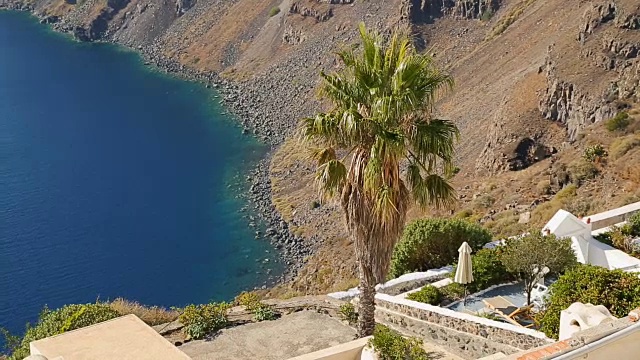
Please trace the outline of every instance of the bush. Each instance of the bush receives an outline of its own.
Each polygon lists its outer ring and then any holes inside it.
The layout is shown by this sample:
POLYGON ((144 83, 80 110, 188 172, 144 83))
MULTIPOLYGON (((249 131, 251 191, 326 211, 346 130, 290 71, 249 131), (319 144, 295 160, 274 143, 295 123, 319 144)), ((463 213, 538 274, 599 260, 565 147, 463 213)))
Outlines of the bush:
POLYGON ((591 146, 590 146, 585 149, 583 155, 583 159, 590 162, 594 162, 598 160, 600 160, 606 157, 607 157, 608 153, 607 152, 602 145, 598 144, 595 145, 591 146))
POLYGON ((560 277, 557 282, 551 285, 549 297, 544 310, 538 314, 537 319, 541 326, 541 330, 549 337, 558 338, 560 312, 575 302, 590 303, 596 305, 604 305, 615 317, 623 317, 640 305, 640 280, 635 273, 627 273, 620 270, 609 270, 598 266, 585 265, 577 267, 560 277))
POLYGON ((415 338, 405 338, 398 333, 382 325, 376 325, 373 337, 369 342, 369 346, 373 347, 380 360, 431 360, 430 356, 426 353, 422 346, 422 340, 415 338))
POLYGON ((137 302, 127 300, 119 297, 108 305, 120 315, 134 314, 147 324, 151 326, 167 323, 177 319, 179 315, 177 311, 155 306, 150 306, 152 307, 142 305, 137 302))
POLYGON ((458 248, 466 240, 474 251, 480 249, 483 245, 492 240, 492 236, 487 230, 476 224, 458 219, 421 219, 408 224, 405 228, 401 239, 395 247, 392 257, 390 272, 391 277, 397 277, 408 272, 421 271, 440 267, 454 263, 458 256, 458 248))
POLYGON ((465 287, 461 284, 454 282, 446 286, 440 288, 440 292, 441 292, 444 298, 448 299, 453 301, 458 300, 463 298, 465 294, 465 287))
POLYGON ((272 17, 280 13, 281 9, 280 8, 276 6, 276 7, 271 8, 269 12, 269 17, 272 17))
POLYGON ((339 309, 338 314, 341 319, 346 321, 351 325, 353 325, 357 323, 358 319, 358 314, 355 309, 354 305, 350 303, 346 303, 341 305, 339 309))
POLYGON ((248 310, 252 312, 254 316, 254 320, 258 322, 263 321, 269 320, 273 320, 277 318, 277 314, 273 307, 262 302, 260 297, 257 293, 253 292, 243 292, 235 298, 234 302, 238 305, 244 306, 248 310))
POLYGON ((407 295, 407 299, 428 304, 433 305, 439 305, 442 301, 443 296, 439 289, 431 285, 428 285, 423 287, 423 288, 416 292, 411 293, 407 295))
POLYGON ((254 316, 254 320, 258 322, 275 320, 278 316, 278 315, 272 306, 263 303, 259 303, 259 305, 253 308, 252 312, 254 316))
POLYGON ((496 285, 509 281, 515 280, 514 276, 506 270, 500 259, 499 253, 503 249, 482 249, 472 255, 472 265, 474 281, 466 286, 471 293, 488 288, 489 286, 496 285))
POLYGON ((252 307, 256 304, 260 302, 261 298, 257 293, 253 292, 243 292, 236 296, 237 297, 233 300, 236 305, 243 306, 248 309, 252 307))
POLYGON ((66 305, 56 310, 52 311, 45 307, 41 313, 38 321, 36 325, 32 327, 28 325, 25 335, 18 343, 14 343, 14 347, 10 350, 12 353, 9 359, 14 360, 22 359, 30 355, 30 342, 56 335, 116 318, 120 315, 107 304, 101 303, 93 304, 78 304, 66 305))
POLYGON ((626 129, 631 123, 631 119, 628 114, 629 113, 623 112, 619 112, 616 116, 606 121, 605 126, 608 131, 612 132, 626 129))
POLYGON ((582 159, 571 162, 568 166, 568 170, 572 183, 579 186, 587 180, 593 179, 597 176, 598 172, 597 168, 594 166, 593 162, 582 159))
POLYGON ((200 339, 224 327, 228 324, 227 313, 231 305, 226 303, 209 303, 211 304, 189 305, 184 308, 182 313, 179 318, 180 322, 184 325, 183 331, 186 336, 193 339, 200 339))

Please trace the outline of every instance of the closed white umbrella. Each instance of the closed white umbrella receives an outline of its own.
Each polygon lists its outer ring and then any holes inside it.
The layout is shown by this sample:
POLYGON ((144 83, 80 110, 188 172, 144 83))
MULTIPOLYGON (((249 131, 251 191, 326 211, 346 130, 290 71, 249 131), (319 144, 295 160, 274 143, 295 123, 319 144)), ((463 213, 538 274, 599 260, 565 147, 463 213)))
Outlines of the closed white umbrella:
MULTIPOLYGON (((459 254, 458 262, 454 279, 455 282, 465 285, 473 282, 472 266, 471 255, 472 250, 468 243, 464 242, 458 250, 459 254)), ((463 302, 466 306, 466 285, 465 288, 465 294, 463 302)))

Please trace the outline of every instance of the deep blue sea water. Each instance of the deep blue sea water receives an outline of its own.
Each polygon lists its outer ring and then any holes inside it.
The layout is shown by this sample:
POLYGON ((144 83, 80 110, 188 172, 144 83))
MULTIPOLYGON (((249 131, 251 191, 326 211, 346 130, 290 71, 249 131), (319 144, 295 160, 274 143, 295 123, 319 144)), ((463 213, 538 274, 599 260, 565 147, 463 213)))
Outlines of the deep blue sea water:
POLYGON ((243 136, 233 120, 224 115, 214 93, 200 85, 175 79, 146 68, 136 54, 111 45, 78 43, 51 31, 26 14, 0 11, 0 325, 20 333, 26 321, 33 321, 46 303, 51 309, 67 303, 90 302, 122 296, 145 303, 168 306, 228 299, 242 290, 261 284, 268 276, 261 260, 274 255, 267 241, 254 239, 254 234, 240 210, 247 202, 235 196, 245 187, 246 172, 266 153, 266 147, 249 137, 243 136))

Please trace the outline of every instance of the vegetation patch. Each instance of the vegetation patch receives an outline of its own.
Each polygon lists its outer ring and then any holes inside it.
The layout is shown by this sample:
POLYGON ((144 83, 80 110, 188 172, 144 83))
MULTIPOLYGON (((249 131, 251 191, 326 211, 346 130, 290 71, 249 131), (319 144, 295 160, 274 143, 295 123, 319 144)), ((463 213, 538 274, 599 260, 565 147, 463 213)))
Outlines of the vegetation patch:
POLYGON ((559 332, 560 312, 576 302, 604 305, 615 317, 626 317, 630 311, 640 306, 640 280, 636 274, 624 272, 620 270, 610 270, 597 266, 583 265, 577 267, 560 277, 557 282, 550 286, 550 295, 546 303, 545 309, 538 314, 537 319, 541 326, 541 330, 549 337, 557 339, 559 332))
POLYGON ((272 17, 280 13, 281 9, 280 8, 276 6, 276 7, 271 8, 269 12, 269 17, 272 17))
POLYGON ((588 147, 585 149, 583 155, 583 159, 589 162, 594 162, 598 161, 599 162, 601 161, 608 156, 607 152, 601 144, 597 144, 588 147))
POLYGON ((40 314, 38 321, 34 326, 27 325, 26 332, 22 338, 17 337, 10 334, 5 330, 0 331, 5 337, 9 353, 8 360, 20 360, 30 355, 30 342, 38 340, 102 322, 113 319, 120 316, 118 312, 111 308, 109 304, 103 303, 96 303, 94 304, 75 304, 67 305, 55 310, 50 310, 45 307, 40 314))
POLYGON ((354 305, 350 303, 346 303, 341 305, 338 312, 338 316, 343 320, 348 322, 350 325, 354 325, 357 323, 358 319, 358 314, 356 310, 354 305))
POLYGON ((619 159, 625 155, 631 150, 636 147, 640 147, 640 136, 636 135, 630 135, 628 136, 619 138, 613 141, 609 149, 610 155, 613 160, 619 159))
POLYGON ((411 293, 407 295, 407 299, 428 304, 433 305, 438 305, 442 302, 443 298, 442 294, 439 289, 431 285, 427 285, 423 287, 423 288, 416 292, 411 293))
POLYGON ((119 297, 108 305, 121 316, 131 314, 135 315, 147 324, 151 326, 172 322, 178 318, 179 312, 175 310, 154 306, 146 306, 134 301, 130 301, 119 297))
POLYGON ((383 325, 377 324, 373 336, 368 345, 372 347, 380 360, 431 360, 431 358, 422 347, 423 343, 420 339, 414 337, 406 338, 394 331, 383 325))
POLYGON ((501 18, 489 33, 485 40, 490 40, 498 36, 504 32, 509 26, 519 19, 519 18, 529 6, 533 4, 537 0, 524 0, 519 3, 515 5, 513 9, 507 14, 501 18))
POLYGON ((532 220, 535 218, 536 224, 543 223, 549 220, 559 210, 571 203, 576 198, 577 192, 577 185, 571 184, 556 193, 556 194, 552 200, 539 205, 532 212, 532 220))
POLYGON ((458 249, 463 242, 467 241, 474 251, 481 249, 486 243, 492 240, 491 233, 477 224, 458 219, 420 219, 409 224, 405 228, 401 239, 395 247, 392 258, 390 272, 390 277, 397 277, 406 273, 437 268, 454 263, 458 257, 458 249))
POLYGON ((588 161, 584 159, 579 159, 570 163, 567 168, 571 180, 575 185, 580 186, 586 181, 595 178, 598 174, 598 170, 595 166, 592 161, 588 161))
POLYGON ((619 112, 617 115, 605 122, 605 126, 607 130, 611 132, 620 131, 624 130, 631 124, 632 120, 627 112, 619 112))
POLYGON ((254 316, 254 320, 258 322, 263 321, 274 320, 279 316, 272 306, 266 304, 261 301, 261 297, 255 292, 244 292, 236 297, 235 302, 237 305, 244 306, 246 310, 250 311, 254 316))
POLYGON ((188 338, 195 339, 201 339, 210 334, 227 326, 228 322, 227 313, 232 304, 224 303, 214 303, 195 305, 189 305, 182 309, 182 313, 179 317, 180 322, 184 325, 183 332, 188 338))

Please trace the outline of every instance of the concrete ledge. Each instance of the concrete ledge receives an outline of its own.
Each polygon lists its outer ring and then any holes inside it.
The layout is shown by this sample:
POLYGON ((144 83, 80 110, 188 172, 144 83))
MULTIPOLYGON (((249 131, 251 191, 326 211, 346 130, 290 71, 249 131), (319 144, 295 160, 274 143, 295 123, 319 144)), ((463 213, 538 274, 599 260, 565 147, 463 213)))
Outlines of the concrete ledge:
POLYGON ((363 349, 367 344, 371 337, 367 337, 359 339, 347 343, 338 345, 330 348, 324 349, 311 353, 288 359, 291 360, 359 360, 363 349))
POLYGON ((592 231, 617 224, 626 221, 634 214, 640 211, 640 202, 636 202, 622 207, 600 213, 585 217, 585 219, 590 218, 592 226, 592 231))
POLYGON ((171 344, 153 329, 134 315, 128 315, 118 318, 32 342, 30 344, 31 355, 42 355, 50 359, 61 357, 65 360, 184 360, 190 359, 187 355, 171 344))

